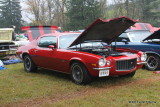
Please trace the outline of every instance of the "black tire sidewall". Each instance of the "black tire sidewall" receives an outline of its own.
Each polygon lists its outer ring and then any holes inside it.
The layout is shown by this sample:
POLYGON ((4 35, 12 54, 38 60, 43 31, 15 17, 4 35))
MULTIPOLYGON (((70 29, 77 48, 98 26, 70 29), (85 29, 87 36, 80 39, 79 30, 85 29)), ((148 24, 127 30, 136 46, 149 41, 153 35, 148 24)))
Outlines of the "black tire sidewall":
POLYGON ((160 68, 160 58, 156 55, 148 55, 147 61, 149 57, 153 57, 157 60, 156 61, 158 64, 156 68, 152 68, 147 65, 149 64, 145 64, 145 67, 147 70, 154 71, 160 68))
POLYGON ((91 82, 91 78, 90 74, 89 74, 87 69, 82 63, 78 62, 75 62, 71 64, 70 71, 72 81, 77 84, 81 85, 85 85, 91 82), (82 72, 83 76, 83 78, 81 82, 76 81, 73 76, 73 72, 75 71, 72 70, 74 66, 79 66, 82 70, 83 74, 82 72))
POLYGON ((36 71, 36 67, 31 58, 29 55, 25 55, 24 58, 24 67, 26 72, 35 72, 36 71), (30 62, 30 67, 28 69, 26 66, 26 62, 27 58, 30 62))

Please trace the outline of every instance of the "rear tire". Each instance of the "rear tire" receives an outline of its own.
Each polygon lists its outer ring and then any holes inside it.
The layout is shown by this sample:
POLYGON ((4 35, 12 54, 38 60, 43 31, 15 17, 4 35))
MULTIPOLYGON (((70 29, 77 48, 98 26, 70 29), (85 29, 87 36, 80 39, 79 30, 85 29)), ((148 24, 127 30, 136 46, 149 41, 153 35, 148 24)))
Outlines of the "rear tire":
POLYGON ((74 83, 81 85, 85 85, 91 82, 91 77, 87 69, 84 65, 85 64, 83 64, 79 62, 73 62, 75 63, 71 64, 70 71, 71 69, 71 78, 74 83))
POLYGON ((37 69, 36 65, 34 64, 30 56, 29 55, 25 55, 24 58, 24 68, 26 72, 35 72, 37 69))
POLYGON ((148 55, 148 56, 146 61, 148 62, 144 65, 147 70, 154 71, 160 68, 160 59, 157 55, 152 54, 148 55))
POLYGON ((131 73, 124 75, 119 76, 122 77, 128 77, 126 78, 130 77, 133 77, 135 75, 136 71, 132 71, 131 73))

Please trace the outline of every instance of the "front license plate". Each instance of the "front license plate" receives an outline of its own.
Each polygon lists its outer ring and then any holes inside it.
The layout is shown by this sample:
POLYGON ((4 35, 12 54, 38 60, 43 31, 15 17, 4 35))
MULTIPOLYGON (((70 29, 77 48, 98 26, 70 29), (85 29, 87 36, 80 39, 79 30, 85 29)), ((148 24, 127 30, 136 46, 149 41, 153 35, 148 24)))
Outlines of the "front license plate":
POLYGON ((99 77, 102 77, 109 76, 109 70, 100 70, 99 73, 99 77))

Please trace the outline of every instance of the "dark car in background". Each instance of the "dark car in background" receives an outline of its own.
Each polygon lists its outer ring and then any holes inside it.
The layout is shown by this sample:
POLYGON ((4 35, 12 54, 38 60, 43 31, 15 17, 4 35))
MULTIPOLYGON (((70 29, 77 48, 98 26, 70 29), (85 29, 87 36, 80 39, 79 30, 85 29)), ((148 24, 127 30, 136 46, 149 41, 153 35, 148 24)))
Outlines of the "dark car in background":
POLYGON ((147 70, 151 70, 152 71, 160 69, 160 30, 156 31, 157 32, 152 33, 146 30, 129 30, 125 31, 123 34, 122 33, 116 41, 117 45, 117 47, 120 47, 133 49, 141 51, 146 52, 147 56, 147 62, 144 66, 147 70))
POLYGON ((117 40, 117 42, 129 42, 127 44, 131 42, 138 43, 136 42, 141 42, 142 41, 150 35, 153 33, 148 30, 133 30, 129 29, 127 30, 123 33, 121 34, 117 40))

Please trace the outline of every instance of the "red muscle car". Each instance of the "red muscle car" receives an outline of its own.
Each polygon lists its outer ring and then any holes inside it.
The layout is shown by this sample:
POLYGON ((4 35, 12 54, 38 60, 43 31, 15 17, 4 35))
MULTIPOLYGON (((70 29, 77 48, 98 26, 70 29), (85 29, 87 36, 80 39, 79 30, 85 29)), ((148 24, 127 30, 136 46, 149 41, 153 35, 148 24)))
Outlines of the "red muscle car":
POLYGON ((24 65, 25 71, 29 72, 33 72, 37 70, 37 67, 47 68, 52 70, 65 73, 70 74, 73 81, 77 84, 86 84, 92 81, 92 77, 118 76, 117 75, 121 76, 132 77, 135 73, 137 69, 142 67, 146 60, 146 56, 143 52, 122 48, 118 48, 110 46, 111 42, 116 40, 115 39, 137 21, 135 21, 126 17, 120 17, 114 19, 108 20, 104 20, 98 19, 92 24, 82 33, 62 33, 54 31, 50 34, 41 35, 37 37, 28 44, 19 48, 17 51, 17 55, 24 60, 24 65))

